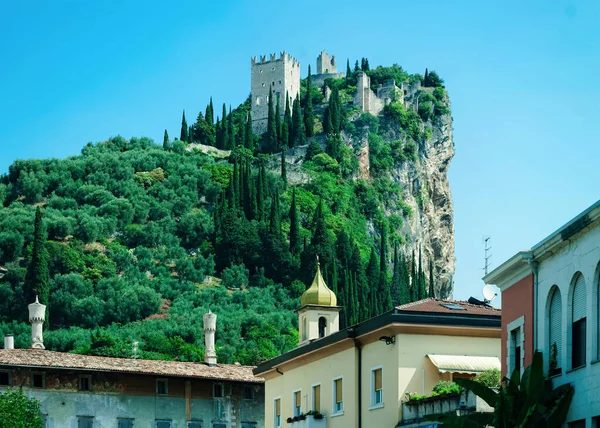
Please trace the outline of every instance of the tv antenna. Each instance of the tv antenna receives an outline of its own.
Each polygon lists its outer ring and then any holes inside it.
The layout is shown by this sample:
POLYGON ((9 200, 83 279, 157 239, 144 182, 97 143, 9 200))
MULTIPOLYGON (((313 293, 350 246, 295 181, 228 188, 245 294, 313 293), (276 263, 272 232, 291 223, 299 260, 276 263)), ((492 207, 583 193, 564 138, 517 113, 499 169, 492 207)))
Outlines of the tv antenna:
POLYGON ((484 265, 484 271, 485 275, 487 275, 489 271, 491 255, 491 249, 490 242, 491 238, 490 236, 486 236, 485 238, 484 236, 484 245, 485 243, 484 252, 485 250, 484 260, 485 264, 484 265))

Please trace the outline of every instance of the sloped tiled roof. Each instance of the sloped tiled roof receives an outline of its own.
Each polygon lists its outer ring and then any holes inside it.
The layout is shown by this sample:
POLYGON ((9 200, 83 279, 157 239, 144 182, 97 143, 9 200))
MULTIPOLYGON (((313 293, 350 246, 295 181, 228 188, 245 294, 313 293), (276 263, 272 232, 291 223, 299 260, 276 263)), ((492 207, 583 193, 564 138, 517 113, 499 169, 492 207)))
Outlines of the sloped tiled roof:
POLYGON ((433 298, 428 298, 417 301, 395 307, 398 310, 404 312, 425 312, 436 313, 484 315, 501 316, 501 310, 488 305, 478 305, 469 303, 465 301, 448 300, 433 298), (452 309, 443 305, 456 305, 464 309, 452 309))
POLYGON ((106 372, 114 372, 194 378, 257 383, 263 383, 265 379, 253 375, 253 367, 237 365, 220 365, 212 367, 202 363, 164 361, 133 359, 94 356, 74 354, 34 349, 0 349, 0 365, 41 368, 46 367, 51 368, 106 372))

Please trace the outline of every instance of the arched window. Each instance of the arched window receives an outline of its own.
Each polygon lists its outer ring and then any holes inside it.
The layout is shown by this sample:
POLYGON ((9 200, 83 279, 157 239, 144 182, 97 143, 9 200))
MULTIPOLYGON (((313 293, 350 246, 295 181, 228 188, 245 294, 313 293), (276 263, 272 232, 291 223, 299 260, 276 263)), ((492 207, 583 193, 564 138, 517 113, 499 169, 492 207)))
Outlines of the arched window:
POLYGON ((575 278, 572 299, 572 314, 571 337, 571 368, 576 368, 585 365, 586 359, 586 289, 584 277, 581 273, 577 273, 575 278))
POLYGON ((550 301, 548 309, 549 313, 548 319, 549 319, 548 349, 550 373, 551 375, 557 373, 562 366, 561 364, 562 348, 562 300, 560 291, 558 287, 554 286, 550 294, 550 301))
MULTIPOLYGON (((597 354, 596 359, 600 361, 600 275, 598 276, 597 293, 597 311, 596 315, 597 321, 597 332, 596 336, 597 346, 597 354)), ((600 264, 599 264, 597 269, 600 271, 600 264)))
POLYGON ((326 325, 327 321, 326 321, 325 317, 320 317, 318 321, 319 337, 320 338, 324 337, 326 334, 326 325))

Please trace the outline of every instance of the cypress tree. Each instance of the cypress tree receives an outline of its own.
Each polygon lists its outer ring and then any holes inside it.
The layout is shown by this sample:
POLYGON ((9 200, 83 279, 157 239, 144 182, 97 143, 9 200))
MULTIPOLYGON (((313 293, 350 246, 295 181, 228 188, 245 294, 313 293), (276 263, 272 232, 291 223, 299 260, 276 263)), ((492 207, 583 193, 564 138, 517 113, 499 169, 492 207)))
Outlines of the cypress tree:
POLYGON ((207 121, 211 126, 214 125, 214 113, 213 102, 212 97, 210 97, 210 101, 208 106, 207 107, 205 116, 207 121))
POLYGON ((189 128, 188 133, 188 143, 190 143, 190 144, 194 142, 194 127, 192 124, 189 128))
POLYGON ((281 226, 281 222, 279 202, 279 196, 277 188, 273 195, 271 203, 271 209, 269 229, 271 236, 280 238, 282 234, 281 226))
POLYGON ((346 82, 350 81, 349 80, 352 76, 352 72, 350 66, 349 59, 347 59, 346 77, 346 82))
POLYGON ((433 262, 430 258, 429 263, 429 296, 427 297, 435 298, 434 278, 433 267, 433 262))
POLYGON ((288 216, 290 221, 290 230, 289 234, 290 248, 290 253, 293 255, 299 254, 300 250, 300 235, 299 237, 300 229, 299 218, 297 209, 296 205, 296 201, 295 188, 293 188, 292 193, 292 197, 290 209, 288 216))
POLYGON ((189 137, 188 136, 189 129, 187 123, 185 115, 185 110, 183 110, 182 119, 181 131, 180 136, 180 140, 183 142, 188 142, 189 137))
POLYGON ((300 102, 297 97, 293 102, 293 113, 292 117, 293 127, 293 146, 303 145, 306 140, 303 119, 301 110, 300 106, 300 102))
POLYGON ((292 115, 290 105, 289 98, 286 93, 286 102, 285 106, 284 119, 282 127, 281 138, 282 142, 282 146, 284 149, 289 147, 289 148, 293 147, 293 138, 291 138, 292 128, 293 124, 292 123, 292 115))
POLYGON ((419 299, 423 299, 427 297, 427 292, 425 276, 424 274, 422 260, 422 251, 420 246, 419 251, 419 271, 418 275, 419 287, 419 299))
POLYGON ((430 83, 429 80, 429 76, 427 67, 425 73, 424 77, 423 84, 424 87, 428 87, 430 83))
POLYGON ((400 300, 400 304, 406 304, 411 302, 410 281, 410 274, 407 261, 405 257, 400 254, 399 255, 401 278, 400 300))
POLYGON ((286 158, 285 153, 286 155, 286 148, 284 148, 281 153, 281 178, 284 184, 284 187, 287 186, 287 173, 286 158))
POLYGON ((232 178, 233 186, 233 191, 234 199, 236 202, 236 206, 238 206, 238 203, 240 198, 240 194, 239 177, 240 173, 239 169, 240 169, 239 163, 237 157, 235 157, 234 160, 233 174, 232 178))
POLYGON ((222 110, 222 119, 221 123, 222 137, 222 142, 223 146, 221 148, 225 150, 229 150, 229 143, 230 139, 229 134, 229 129, 227 117, 227 112, 225 103, 223 103, 222 110))
POLYGON ((243 182, 243 201, 244 211, 245 215, 248 220, 252 220, 254 218, 253 199, 251 181, 252 181, 251 168, 250 162, 246 161, 244 164, 243 173, 244 177, 243 182))
POLYGON ((248 112, 248 117, 246 122, 244 147, 250 150, 250 151, 254 151, 254 137, 252 127, 252 119, 251 112, 248 112))
POLYGON ((304 112, 304 121, 305 131, 306 137, 312 137, 314 134, 314 114, 312 100, 312 86, 311 69, 310 64, 308 68, 307 87, 307 93, 304 112))
POLYGON ((380 246, 380 277, 378 291, 379 311, 384 312, 392 309, 392 302, 388 280, 387 259, 386 243, 385 228, 385 224, 382 223, 380 246))
POLYGON ((376 316, 380 314, 379 301, 377 294, 379 286, 380 280, 380 274, 379 263, 376 255, 375 248, 372 248, 368 264, 366 270, 366 276, 369 288, 369 292, 368 303, 370 315, 371 317, 376 316))
POLYGON ((281 97, 277 96, 277 99, 275 111, 275 125, 278 142, 277 145, 276 150, 279 150, 282 146, 282 135, 281 113, 280 98, 281 97))
POLYGON ((269 91, 268 112, 267 131, 267 152, 272 153, 276 152, 278 144, 277 132, 276 127, 276 123, 274 117, 275 114, 273 108, 273 96, 271 88, 269 91))
POLYGON ((224 145, 223 140, 223 132, 219 117, 217 117, 215 128, 216 137, 215 142, 215 147, 218 149, 223 149, 224 145))
POLYGON ((171 149, 171 145, 168 133, 166 128, 164 132, 163 143, 163 149, 166 151, 170 151, 171 149))
POLYGON ((258 174, 257 174, 255 195, 256 193, 256 213, 255 218, 260 222, 262 222, 264 218, 264 201, 265 195, 263 189, 263 180, 262 167, 262 163, 259 163, 258 174))
POLYGON ((354 66, 354 72, 356 72, 360 70, 359 63, 357 59, 354 66))
POLYGON ((398 253, 398 249, 397 244, 394 245, 393 266, 392 281, 390 287, 390 291, 393 307, 397 306, 401 304, 402 282, 401 262, 398 253))
MULTIPOLYGON (((42 221, 43 215, 39 206, 38 206, 35 213, 34 230, 34 238, 32 247, 31 260, 27 271, 25 284, 24 286, 25 296, 27 303, 31 303, 35 301, 35 296, 37 295, 40 303, 48 305, 50 280, 48 266, 48 254, 46 248, 46 236, 42 221)), ((45 322, 48 323, 48 317, 45 322)))
POLYGON ((411 273, 410 278, 411 278, 410 297, 411 302, 414 301, 418 300, 418 289, 419 287, 417 275, 417 272, 414 249, 412 253, 411 273))
POLYGON ((233 150, 236 146, 235 139, 235 128, 233 124, 233 117, 231 107, 231 105, 229 109, 228 124, 228 134, 229 140, 228 144, 229 150, 233 150))

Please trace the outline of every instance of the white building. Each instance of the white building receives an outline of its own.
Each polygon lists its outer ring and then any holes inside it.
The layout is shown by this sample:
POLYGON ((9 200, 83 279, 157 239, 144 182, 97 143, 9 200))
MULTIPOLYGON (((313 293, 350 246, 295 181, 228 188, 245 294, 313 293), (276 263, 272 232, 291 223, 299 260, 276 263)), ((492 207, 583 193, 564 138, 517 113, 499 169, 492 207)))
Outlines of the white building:
POLYGON ((502 314, 503 356, 503 372, 510 372, 522 362, 526 365, 531 359, 531 350, 537 349, 543 352, 547 371, 552 378, 554 386, 569 383, 573 385, 575 392, 567 419, 569 427, 600 427, 600 338, 600 200, 529 250, 519 252, 484 278, 485 283, 498 285, 502 292, 503 309, 502 314))

